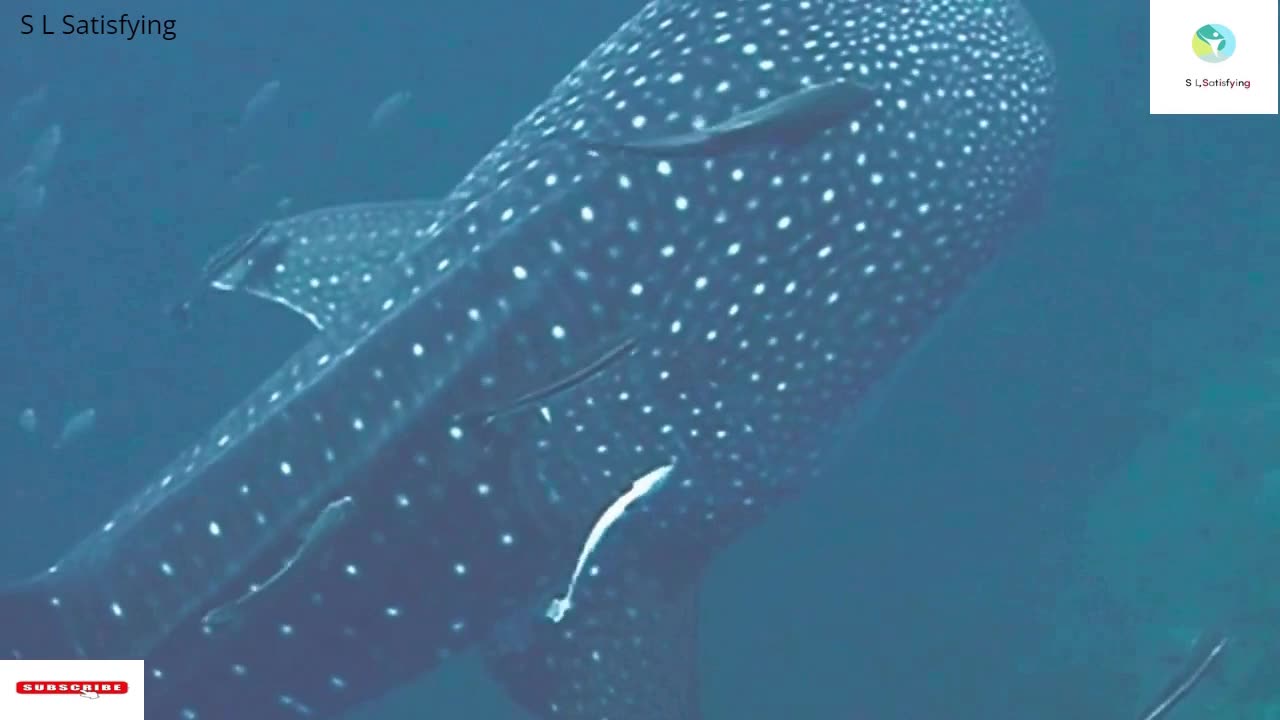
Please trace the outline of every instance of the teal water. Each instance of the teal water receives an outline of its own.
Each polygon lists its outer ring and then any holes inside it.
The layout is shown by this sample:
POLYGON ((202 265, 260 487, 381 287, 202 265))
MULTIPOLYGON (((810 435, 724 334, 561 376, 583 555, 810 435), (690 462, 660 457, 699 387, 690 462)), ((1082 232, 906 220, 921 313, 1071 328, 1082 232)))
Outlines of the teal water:
MULTIPOLYGON (((1280 269, 1276 117, 1154 117, 1147 114, 1146 9, 1098 0, 1070 4, 1028 1, 1057 54, 1062 77, 1062 141, 1044 216, 897 380, 877 417, 850 440, 827 481, 775 515, 714 564, 702 601, 702 660, 707 718, 934 719, 1133 718, 1175 672, 1197 634, 1217 628, 1234 639, 1219 669, 1172 716, 1250 720, 1279 717, 1277 555, 1280 521, 1280 269)), ((492 0, 392 4, 377 14, 356 4, 269 2, 206 7, 176 3, 129 9, 179 17, 179 40, 145 46, 0 44, 2 101, 50 85, 45 117, 62 121, 67 135, 40 222, 0 239, 0 315, 6 339, 0 395, 0 453, 7 471, 0 487, 0 576, 16 577, 44 566, 269 372, 306 334, 290 317, 265 314, 252 301, 229 298, 196 337, 174 331, 164 312, 211 250, 265 215, 286 194, 300 207, 441 193, 565 72, 638 5, 565 0, 516 5, 492 0), (224 144, 223 131, 258 84, 279 77, 293 123, 268 114, 257 137, 224 144), (401 87, 414 91, 411 121, 373 140, 360 133, 374 104, 401 87), (48 428, 85 405, 98 407, 99 426, 76 447, 52 453, 48 428), (18 413, 36 407, 46 428, 35 438, 17 428, 18 413), (264 165, 249 185, 230 182, 253 161, 264 165)), ((464 659, 352 716, 366 720, 432 717, 521 718, 471 659, 464 659)), ((24 126, 0 141, 5 168, 33 136, 24 126)))

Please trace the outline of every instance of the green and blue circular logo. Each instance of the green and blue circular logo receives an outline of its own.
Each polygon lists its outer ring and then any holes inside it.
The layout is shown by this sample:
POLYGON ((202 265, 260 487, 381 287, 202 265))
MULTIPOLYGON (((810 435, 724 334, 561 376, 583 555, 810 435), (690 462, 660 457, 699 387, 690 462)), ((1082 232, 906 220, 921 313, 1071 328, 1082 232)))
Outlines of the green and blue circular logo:
POLYGON ((1233 32, 1226 26, 1219 24, 1207 24, 1195 31, 1192 40, 1192 50, 1202 60, 1212 63, 1224 62, 1233 55, 1236 49, 1236 40, 1233 32))

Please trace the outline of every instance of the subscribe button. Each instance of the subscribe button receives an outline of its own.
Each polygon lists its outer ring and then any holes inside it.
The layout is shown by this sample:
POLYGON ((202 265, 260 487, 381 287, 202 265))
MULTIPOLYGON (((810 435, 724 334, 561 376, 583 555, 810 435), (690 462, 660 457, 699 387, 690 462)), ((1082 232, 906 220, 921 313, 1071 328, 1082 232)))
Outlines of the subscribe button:
POLYGON ((128 683, 122 681, 64 682, 19 681, 16 686, 17 694, 60 694, 79 695, 83 693, 114 694, 124 694, 128 692, 128 683))

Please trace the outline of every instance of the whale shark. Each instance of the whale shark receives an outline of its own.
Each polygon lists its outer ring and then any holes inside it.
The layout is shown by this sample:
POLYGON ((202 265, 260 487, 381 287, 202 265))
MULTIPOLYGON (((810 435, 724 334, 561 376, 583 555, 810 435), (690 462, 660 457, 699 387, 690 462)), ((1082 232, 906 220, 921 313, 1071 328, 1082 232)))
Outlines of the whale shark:
POLYGON ((443 198, 337 206, 263 224, 210 261, 202 285, 274 301, 311 324, 315 332, 293 357, 48 570, 0 592, 0 655, 17 658, 140 658, 145 660, 147 719, 336 717, 465 653, 476 653, 513 701, 539 719, 690 720, 701 717, 697 662, 699 584, 714 556, 788 499, 827 476, 852 418, 1006 244, 1031 224, 1045 188, 1054 135, 1054 62, 1041 34, 1017 0, 652 0, 583 60, 443 198))

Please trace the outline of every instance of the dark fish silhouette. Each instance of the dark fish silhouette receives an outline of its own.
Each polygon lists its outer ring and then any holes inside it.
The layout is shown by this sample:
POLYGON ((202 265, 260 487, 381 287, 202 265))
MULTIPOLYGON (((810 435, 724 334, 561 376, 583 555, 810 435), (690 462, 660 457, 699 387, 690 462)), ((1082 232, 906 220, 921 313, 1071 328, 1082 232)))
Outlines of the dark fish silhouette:
POLYGON ((857 112, 870 106, 874 100, 873 90, 858 83, 838 79, 819 85, 805 87, 740 113, 718 124, 689 132, 643 140, 613 143, 597 143, 598 147, 628 151, 656 157, 711 156, 749 149, 755 150, 772 145, 783 146, 798 145, 813 139, 817 135, 853 118, 857 112))

